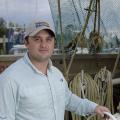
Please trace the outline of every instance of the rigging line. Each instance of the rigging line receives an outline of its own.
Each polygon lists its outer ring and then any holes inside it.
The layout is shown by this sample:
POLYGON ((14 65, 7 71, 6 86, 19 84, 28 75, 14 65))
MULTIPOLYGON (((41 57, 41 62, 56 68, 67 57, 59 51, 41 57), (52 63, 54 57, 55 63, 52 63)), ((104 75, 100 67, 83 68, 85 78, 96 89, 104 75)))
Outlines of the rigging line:
MULTIPOLYGON (((56 12, 56 16, 58 11, 57 10, 58 10, 58 8, 56 8, 56 10, 54 11, 53 8, 55 8, 55 6, 58 7, 56 4, 57 4, 57 2, 56 3, 55 2, 53 7, 52 1, 51 0, 48 0, 49 8, 50 8, 50 15, 51 15, 53 22, 53 25, 55 29, 55 34, 56 34, 56 46, 57 48, 60 48, 58 43, 59 43, 57 39, 57 35, 59 30, 59 27, 58 27, 58 20, 56 20, 56 18, 55 18, 55 12, 56 12)), ((57 17, 57 16, 56 17, 57 17)))
POLYGON ((98 7, 97 0, 95 0, 95 7, 94 20, 94 26, 93 30, 94 34, 96 31, 97 21, 96 23, 98 14, 98 8, 97 10, 98 7))
POLYGON ((50 13, 52 17, 54 23, 55 31, 56 35, 57 34, 57 30, 58 32, 57 27, 58 27, 53 14, 52 5, 50 2, 52 0, 48 0, 48 2, 50 9, 50 13))
POLYGON ((98 32, 100 35, 100 19, 101 15, 100 14, 102 13, 100 12, 101 10, 100 2, 101 4, 100 0, 96 1, 98 2, 98 32))
MULTIPOLYGON (((93 1, 94 0, 90 0, 89 8, 87 9, 89 9, 87 15, 86 19, 81 32, 80 35, 79 40, 77 40, 76 46, 77 46, 79 42, 82 37, 83 36, 84 36, 86 30, 89 20, 89 19, 91 15, 91 9, 90 11, 93 1)), ((67 68, 67 73, 66 74, 68 75, 71 67, 76 53, 77 47, 76 47, 71 57, 69 64, 67 68)))
MULTIPOLYGON (((81 0, 78 0, 79 6, 82 13, 83 19, 85 22, 85 16, 86 16, 84 12, 83 11, 82 5, 80 1, 81 0)), ((87 26, 88 33, 90 31, 89 26, 87 26)))
POLYGON ((77 10, 74 0, 72 0, 73 6, 75 10, 78 20, 80 26, 82 29, 82 24, 77 10))
POLYGON ((83 17, 84 21, 85 19, 85 15, 82 9, 83 9, 81 4, 80 0, 78 0, 79 4, 79 6, 81 10, 83 17))
POLYGON ((100 16, 100 20, 104 30, 106 36, 108 36, 108 32, 107 31, 104 23, 101 17, 100 16))
MULTIPOLYGON (((95 0, 93 2, 92 8, 91 6, 91 11, 94 11, 95 9, 95 0)), ((91 22, 94 23, 94 19, 92 14, 91 17, 91 22)))
POLYGON ((64 50, 64 44, 63 33, 62 24, 61 11, 61 4, 60 0, 57 0, 58 4, 58 8, 59 20, 60 24, 61 38, 61 42, 62 48, 62 52, 63 58, 62 56, 63 60, 64 68, 65 78, 68 79, 67 70, 66 66, 67 68, 67 66, 65 58, 66 60, 66 56, 64 50))
MULTIPOLYGON (((96 12, 97 8, 96 7, 96 0, 93 0, 93 3, 91 7, 91 22, 94 23, 94 28, 93 26, 94 30, 96 27, 95 27, 96 25, 95 22, 96 24, 95 19, 95 15, 96 14, 92 15, 93 12, 96 12), (93 17, 94 17, 94 18, 93 19, 93 17)), ((89 26, 89 25, 88 24, 88 26, 89 26)))

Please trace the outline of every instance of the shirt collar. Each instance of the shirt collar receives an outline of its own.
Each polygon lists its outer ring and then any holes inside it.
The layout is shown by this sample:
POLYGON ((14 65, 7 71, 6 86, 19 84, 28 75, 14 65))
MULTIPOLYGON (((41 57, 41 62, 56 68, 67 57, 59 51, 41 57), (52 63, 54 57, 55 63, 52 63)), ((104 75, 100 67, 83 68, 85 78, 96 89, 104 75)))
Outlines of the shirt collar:
MULTIPOLYGON (((43 74, 41 71, 36 68, 34 64, 33 64, 29 58, 28 53, 26 53, 24 57, 24 59, 30 66, 34 71, 38 73, 43 74)), ((51 71, 52 69, 52 62, 50 58, 48 62, 48 67, 47 72, 48 70, 51 71)))

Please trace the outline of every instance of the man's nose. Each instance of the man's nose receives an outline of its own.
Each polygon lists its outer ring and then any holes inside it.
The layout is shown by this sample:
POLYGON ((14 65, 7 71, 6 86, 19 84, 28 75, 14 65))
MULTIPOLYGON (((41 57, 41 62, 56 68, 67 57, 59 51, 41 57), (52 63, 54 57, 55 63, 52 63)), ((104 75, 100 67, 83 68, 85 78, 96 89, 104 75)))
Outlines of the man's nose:
POLYGON ((46 45, 46 40, 41 40, 40 45, 43 47, 47 46, 46 45))

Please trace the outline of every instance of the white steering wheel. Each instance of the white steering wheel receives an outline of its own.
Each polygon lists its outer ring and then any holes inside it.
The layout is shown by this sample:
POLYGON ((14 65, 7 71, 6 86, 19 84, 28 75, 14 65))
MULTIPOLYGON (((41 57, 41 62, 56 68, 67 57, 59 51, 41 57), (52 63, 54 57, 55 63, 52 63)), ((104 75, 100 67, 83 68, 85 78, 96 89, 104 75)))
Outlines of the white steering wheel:
POLYGON ((109 116, 111 120, 117 120, 112 114, 108 112, 104 112, 104 114, 108 116, 108 118, 109 116))

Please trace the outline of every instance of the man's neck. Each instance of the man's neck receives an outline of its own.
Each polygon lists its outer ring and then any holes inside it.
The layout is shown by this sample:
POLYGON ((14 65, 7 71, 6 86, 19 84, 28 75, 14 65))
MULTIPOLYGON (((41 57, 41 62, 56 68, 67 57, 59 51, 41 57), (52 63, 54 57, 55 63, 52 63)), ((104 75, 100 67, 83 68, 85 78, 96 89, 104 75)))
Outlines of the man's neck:
POLYGON ((31 61, 39 71, 43 72, 42 73, 47 75, 48 62, 49 61, 41 62, 31 61))

